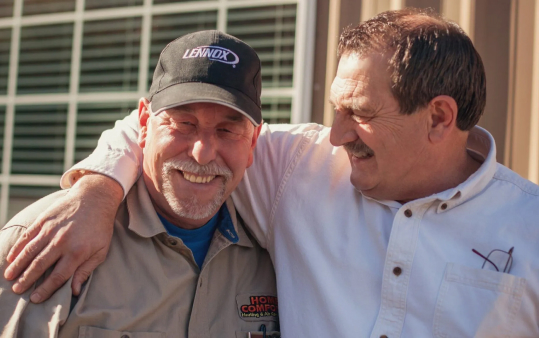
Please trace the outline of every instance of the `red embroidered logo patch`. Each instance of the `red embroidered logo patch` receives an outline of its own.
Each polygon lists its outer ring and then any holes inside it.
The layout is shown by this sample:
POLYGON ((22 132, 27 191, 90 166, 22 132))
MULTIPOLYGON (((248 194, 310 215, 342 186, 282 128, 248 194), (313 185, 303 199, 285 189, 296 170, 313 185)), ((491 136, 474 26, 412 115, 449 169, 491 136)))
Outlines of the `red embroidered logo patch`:
POLYGON ((273 296, 249 296, 249 304, 245 304, 240 306, 240 313, 241 317, 249 317, 253 318, 268 317, 268 316, 275 317, 278 315, 278 302, 277 297, 273 296))

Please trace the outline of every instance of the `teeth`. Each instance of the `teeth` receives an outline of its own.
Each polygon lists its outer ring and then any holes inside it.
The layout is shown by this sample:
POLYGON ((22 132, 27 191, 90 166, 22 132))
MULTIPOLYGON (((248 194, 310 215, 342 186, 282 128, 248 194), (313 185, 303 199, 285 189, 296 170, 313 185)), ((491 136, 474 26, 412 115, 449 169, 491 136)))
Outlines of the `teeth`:
POLYGON ((184 172, 182 172, 185 179, 193 183, 208 183, 212 181, 215 177, 215 175, 205 176, 197 176, 197 175, 184 172))
POLYGON ((358 158, 367 158, 371 156, 369 153, 365 152, 358 152, 360 153, 355 153, 352 155, 358 158))

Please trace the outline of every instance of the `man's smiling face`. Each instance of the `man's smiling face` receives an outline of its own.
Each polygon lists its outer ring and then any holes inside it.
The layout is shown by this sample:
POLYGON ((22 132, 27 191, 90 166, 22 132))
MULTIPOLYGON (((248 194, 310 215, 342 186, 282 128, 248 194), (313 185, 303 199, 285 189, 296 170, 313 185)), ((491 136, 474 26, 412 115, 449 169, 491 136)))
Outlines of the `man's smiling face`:
POLYGON ((332 84, 330 100, 335 107, 335 117, 331 132, 331 143, 335 146, 343 146, 348 153, 352 169, 351 182, 356 189, 373 198, 391 200, 403 200, 410 189, 420 178, 416 169, 422 169, 422 157, 427 156, 428 132, 427 114, 420 109, 411 115, 401 115, 399 105, 390 90, 386 58, 379 54, 360 56, 356 54, 346 54, 341 57, 336 76, 332 84))
POLYGON ((166 110, 156 115, 148 114, 140 114, 141 132, 140 142, 144 149, 144 178, 157 211, 175 224, 180 223, 185 226, 196 227, 205 224, 218 210, 221 205, 236 187, 242 178, 246 168, 252 164, 254 147, 257 139, 259 130, 245 116, 234 110, 222 105, 211 103, 193 103, 166 110))

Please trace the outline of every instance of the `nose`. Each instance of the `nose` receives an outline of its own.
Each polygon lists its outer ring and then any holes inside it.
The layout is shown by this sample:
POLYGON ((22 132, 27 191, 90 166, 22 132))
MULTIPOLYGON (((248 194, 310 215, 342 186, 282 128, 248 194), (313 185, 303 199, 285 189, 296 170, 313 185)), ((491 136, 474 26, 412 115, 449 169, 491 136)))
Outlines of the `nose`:
POLYGON ((336 111, 330 134, 330 143, 334 146, 341 146, 347 143, 356 141, 359 137, 354 127, 357 124, 352 120, 345 114, 341 112, 336 111))
POLYGON ((199 133, 193 143, 188 154, 191 157, 201 165, 205 165, 216 159, 217 152, 215 139, 214 139, 213 135, 208 135, 203 133, 199 133))

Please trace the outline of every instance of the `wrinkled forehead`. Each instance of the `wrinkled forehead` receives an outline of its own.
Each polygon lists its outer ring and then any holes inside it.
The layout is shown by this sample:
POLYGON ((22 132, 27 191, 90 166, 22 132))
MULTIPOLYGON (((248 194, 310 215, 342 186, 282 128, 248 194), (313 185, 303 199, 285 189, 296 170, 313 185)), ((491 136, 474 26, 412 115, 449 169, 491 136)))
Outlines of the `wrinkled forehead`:
POLYGON ((387 70, 387 64, 385 58, 378 56, 359 56, 355 54, 349 54, 342 57, 339 63, 336 76, 332 83, 330 91, 330 102, 336 106, 341 107, 358 107, 362 106, 368 101, 380 99, 388 93, 390 89, 389 82, 389 76, 387 70))
POLYGON ((343 78, 336 76, 332 84, 330 91, 330 103, 338 107, 349 107, 354 109, 365 104, 368 99, 368 87, 364 81, 347 78, 343 78))

